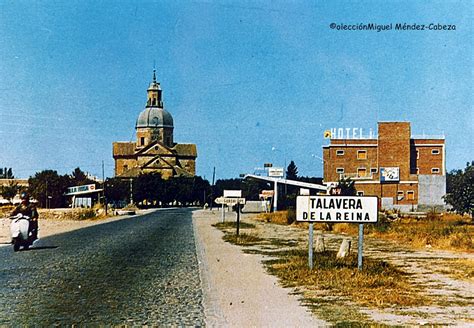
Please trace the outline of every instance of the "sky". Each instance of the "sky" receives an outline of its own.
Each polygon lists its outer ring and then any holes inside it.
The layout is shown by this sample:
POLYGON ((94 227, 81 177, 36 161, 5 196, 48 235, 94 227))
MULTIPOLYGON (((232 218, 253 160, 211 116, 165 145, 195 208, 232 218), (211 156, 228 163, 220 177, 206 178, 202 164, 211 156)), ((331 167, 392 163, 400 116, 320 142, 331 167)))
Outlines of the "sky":
POLYGON ((333 128, 359 128, 376 131, 378 121, 410 121, 413 135, 446 135, 446 170, 464 168, 466 162, 473 160, 473 28, 472 1, 123 1, 54 1, 0 0, 0 167, 12 167, 15 177, 26 178, 44 169, 55 169, 61 174, 70 173, 76 167, 102 178, 102 161, 106 177, 113 176, 112 142, 117 141, 135 141, 135 121, 146 104, 146 90, 151 80, 154 66, 163 91, 165 108, 174 117, 174 142, 198 144, 197 174, 211 181, 214 166, 217 178, 236 178, 242 173, 252 173, 266 162, 283 167, 293 160, 302 176, 322 176, 322 146, 329 142, 323 138, 323 131, 333 128), (392 26, 391 30, 343 30, 343 25, 371 24, 392 26), (395 30, 397 23, 425 25, 425 30, 395 30), (428 30, 430 24, 451 26, 451 30, 428 30))

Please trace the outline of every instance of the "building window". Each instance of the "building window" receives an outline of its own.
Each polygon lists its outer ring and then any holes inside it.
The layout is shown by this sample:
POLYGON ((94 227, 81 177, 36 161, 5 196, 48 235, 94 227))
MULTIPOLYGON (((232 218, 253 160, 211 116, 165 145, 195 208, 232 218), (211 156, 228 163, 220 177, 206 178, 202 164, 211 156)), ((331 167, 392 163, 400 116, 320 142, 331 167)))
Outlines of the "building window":
POLYGON ((357 159, 359 160, 363 160, 367 159, 367 151, 365 150, 358 150, 357 153, 357 159))
POLYGON ((140 139, 140 145, 142 145, 142 147, 145 143, 145 139, 146 138, 142 137, 140 139))
POLYGON ((432 174, 436 174, 440 172, 440 169, 438 168, 432 168, 431 171, 432 174))
POLYGON ((336 155, 339 156, 343 156, 344 154, 344 150, 336 150, 336 155))
POLYGON ((433 154, 431 155, 436 155, 440 154, 440 150, 438 149, 432 149, 431 153, 433 154))
POLYGON ((398 191, 397 194, 397 200, 399 201, 404 199, 404 192, 402 191, 398 191))
POLYGON ((344 168, 336 168, 336 173, 341 174, 345 173, 344 172, 344 168))
POLYGON ((357 191, 357 196, 364 196, 364 191, 357 191))
POLYGON ((371 168, 370 171, 372 173, 377 173, 378 172, 378 168, 371 168))
POLYGON ((415 199, 414 195, 414 191, 407 191, 407 200, 412 201, 415 199))
POLYGON ((365 167, 361 167, 357 169, 357 173, 358 177, 366 177, 367 171, 365 167))

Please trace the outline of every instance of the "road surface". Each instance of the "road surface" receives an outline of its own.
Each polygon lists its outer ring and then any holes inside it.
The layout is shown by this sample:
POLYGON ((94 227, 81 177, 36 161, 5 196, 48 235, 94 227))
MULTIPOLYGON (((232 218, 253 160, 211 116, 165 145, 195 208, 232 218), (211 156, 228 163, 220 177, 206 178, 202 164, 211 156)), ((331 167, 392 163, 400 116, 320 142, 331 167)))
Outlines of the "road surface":
POLYGON ((11 247, 0 247, 0 326, 34 325, 39 324, 46 326, 52 325, 95 324, 118 325, 160 325, 201 326, 205 325, 198 265, 192 223, 192 211, 187 209, 173 209, 150 213, 146 215, 99 225, 41 239, 31 250, 14 253, 11 247))

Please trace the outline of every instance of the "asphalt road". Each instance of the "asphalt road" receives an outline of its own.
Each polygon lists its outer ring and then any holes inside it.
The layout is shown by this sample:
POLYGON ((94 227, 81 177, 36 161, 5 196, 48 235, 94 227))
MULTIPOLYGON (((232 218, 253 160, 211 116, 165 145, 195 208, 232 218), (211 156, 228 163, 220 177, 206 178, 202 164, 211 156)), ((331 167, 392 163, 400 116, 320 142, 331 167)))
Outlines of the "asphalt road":
POLYGON ((116 325, 120 324, 135 325, 157 325, 204 326, 201 286, 192 225, 191 209, 171 209, 152 213, 142 216, 112 222, 42 239, 31 250, 14 253, 11 247, 0 247, 0 325, 50 325, 95 324, 116 325))

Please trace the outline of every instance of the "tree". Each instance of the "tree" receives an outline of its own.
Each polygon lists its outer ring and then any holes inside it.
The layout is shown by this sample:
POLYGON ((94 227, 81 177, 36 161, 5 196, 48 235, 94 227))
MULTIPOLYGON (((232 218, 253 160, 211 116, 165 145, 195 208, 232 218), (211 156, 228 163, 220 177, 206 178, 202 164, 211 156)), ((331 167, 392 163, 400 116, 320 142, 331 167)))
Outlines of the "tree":
POLYGON ((0 179, 13 179, 14 177, 12 170, 12 168, 8 168, 7 167, 3 168, 0 168, 0 179))
POLYGON ((11 204, 12 200, 18 192, 19 191, 19 187, 17 183, 13 181, 9 181, 11 182, 7 185, 1 187, 1 194, 3 198, 7 200, 8 200, 11 204))
POLYGON ((286 175, 286 179, 295 180, 297 180, 298 176, 298 170, 296 165, 295 165, 294 161, 291 161, 288 166, 287 168, 286 175))
POLYGON ((107 201, 113 203, 128 203, 130 195, 130 183, 129 179, 111 178, 106 179, 106 185, 105 194, 107 201))
POLYGON ((71 175, 71 181, 72 185, 77 186, 90 184, 94 184, 96 182, 95 181, 90 179, 85 172, 84 172, 78 167, 76 168, 75 168, 71 175))
POLYGON ((29 191, 32 197, 38 201, 40 207, 50 207, 54 208, 59 207, 64 207, 67 203, 64 195, 71 182, 69 175, 60 176, 57 171, 51 170, 44 170, 35 174, 35 176, 28 179, 29 191))
POLYGON ((354 181, 349 178, 341 178, 338 183, 338 188, 342 189, 341 190, 341 195, 344 196, 353 196, 357 195, 357 191, 355 187, 354 181))
POLYGON ((205 203, 210 204, 211 192, 211 187, 209 181, 204 179, 199 176, 197 176, 193 178, 192 196, 193 201, 198 202, 202 207, 205 203))
POLYGON ((464 170, 453 170, 447 174, 447 194, 443 197, 446 203, 452 206, 452 207, 458 214, 464 215, 465 213, 470 214, 474 222, 474 160, 470 163, 466 163, 466 168, 464 170))
POLYGON ((145 202, 145 205, 153 205, 163 200, 164 181, 162 178, 160 173, 154 172, 153 173, 143 174, 136 178, 133 184, 134 201, 138 203, 139 202, 145 202))

